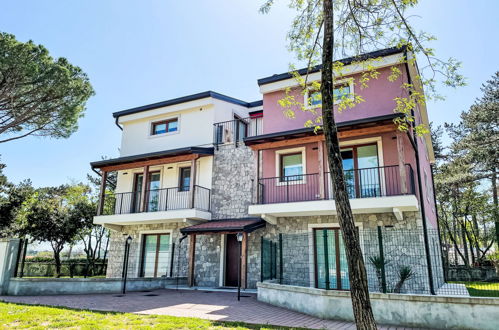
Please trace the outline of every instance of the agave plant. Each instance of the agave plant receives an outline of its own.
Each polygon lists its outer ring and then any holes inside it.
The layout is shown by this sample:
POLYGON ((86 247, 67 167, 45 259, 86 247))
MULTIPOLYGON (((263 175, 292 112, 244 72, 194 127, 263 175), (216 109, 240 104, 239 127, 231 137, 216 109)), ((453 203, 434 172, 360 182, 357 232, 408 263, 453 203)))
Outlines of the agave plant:
POLYGON ((415 276, 415 274, 410 266, 401 266, 399 270, 399 280, 396 285, 393 292, 396 293, 400 293, 401 290, 404 283, 415 276))

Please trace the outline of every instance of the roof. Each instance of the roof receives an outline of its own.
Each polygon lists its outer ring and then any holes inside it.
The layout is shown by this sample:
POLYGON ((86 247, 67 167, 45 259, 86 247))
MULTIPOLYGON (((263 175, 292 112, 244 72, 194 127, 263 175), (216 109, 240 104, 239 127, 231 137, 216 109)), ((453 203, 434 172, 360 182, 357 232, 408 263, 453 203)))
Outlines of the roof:
POLYGON ((209 97, 250 108, 258 106, 263 104, 262 100, 251 102, 247 102, 228 96, 212 91, 207 91, 199 93, 185 96, 168 100, 128 109, 116 112, 113 113, 113 117, 117 118, 121 116, 128 115, 145 111, 154 109, 192 101, 209 97))
MULTIPOLYGON (((316 135, 315 127, 307 127, 298 129, 272 133, 254 136, 245 138, 244 141, 246 145, 252 145, 266 142, 281 141, 281 140, 297 138, 307 136, 316 135)), ((349 121, 341 122, 337 123, 338 130, 343 131, 348 130, 354 127, 358 128, 360 126, 365 127, 377 125, 383 122, 392 122, 394 118, 403 116, 402 114, 394 113, 394 114, 372 117, 349 121)), ((320 134, 322 134, 322 130, 320 130, 320 134)))
POLYGON ((98 168, 111 165, 116 165, 139 161, 155 159, 166 157, 184 155, 190 154, 213 155, 214 149, 213 147, 187 147, 185 148, 181 148, 162 151, 142 154, 111 159, 93 162, 90 163, 92 168, 98 168))
POLYGON ((264 220, 260 218, 241 218, 239 219, 229 219, 213 220, 203 223, 180 229, 182 234, 210 233, 233 232, 244 232, 248 233, 260 228, 265 227, 266 224, 264 220))
MULTIPOLYGON (((351 64, 352 62, 359 61, 363 61, 368 59, 382 57, 404 52, 406 51, 406 47, 396 48, 398 47, 386 48, 388 49, 379 50, 367 53, 352 57, 337 60, 345 65, 351 64)), ((279 81, 288 79, 293 78, 292 74, 288 72, 285 73, 277 74, 268 77, 262 78, 257 81, 259 86, 279 81)), ((320 71, 323 65, 318 65, 311 68, 312 69, 304 68, 297 71, 301 75, 314 73, 320 71)))

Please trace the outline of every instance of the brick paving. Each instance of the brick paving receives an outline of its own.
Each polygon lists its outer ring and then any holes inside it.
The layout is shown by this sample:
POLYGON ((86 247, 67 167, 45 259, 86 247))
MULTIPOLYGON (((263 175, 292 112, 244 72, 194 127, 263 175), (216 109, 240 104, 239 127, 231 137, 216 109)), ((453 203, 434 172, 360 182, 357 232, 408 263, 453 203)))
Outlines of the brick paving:
MULTIPOLYGON (((0 296, 0 300, 11 302, 57 306, 63 306, 73 308, 106 311, 126 312, 131 313, 168 315, 182 317, 193 317, 219 321, 240 321, 248 323, 319 329, 355 329, 355 325, 350 322, 331 320, 324 320, 311 316, 257 301, 255 294, 244 293, 244 297, 238 303, 236 294, 231 292, 181 290, 164 289, 148 292, 131 292, 122 297, 114 294, 65 295, 49 296, 0 296)), ((405 329, 393 327, 379 327, 383 329, 405 329)))

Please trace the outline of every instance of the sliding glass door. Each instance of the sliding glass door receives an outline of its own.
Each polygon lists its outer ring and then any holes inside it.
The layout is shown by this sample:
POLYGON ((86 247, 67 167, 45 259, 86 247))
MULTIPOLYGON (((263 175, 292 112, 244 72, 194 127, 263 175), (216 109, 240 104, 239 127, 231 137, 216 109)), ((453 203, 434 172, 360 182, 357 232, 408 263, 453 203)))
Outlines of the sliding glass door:
POLYGON ((350 198, 373 197, 380 196, 381 192, 380 181, 380 173, 378 155, 377 144, 368 144, 370 145, 355 146, 341 149, 341 154, 343 161, 343 165, 347 186, 347 190, 350 198))
POLYGON ((316 286, 318 288, 325 289, 348 290, 350 289, 348 269, 343 239, 339 229, 314 229, 314 238, 316 286))
MULTIPOLYGON (((148 199, 146 206, 147 207, 147 211, 152 212, 159 210, 160 184, 160 172, 153 172, 149 174, 149 184, 146 196, 148 199)), ((136 174, 134 188, 134 208, 135 212, 139 212, 141 205, 140 205, 142 193, 143 179, 143 174, 136 174)))
POLYGON ((170 234, 148 234, 143 236, 143 248, 142 252, 141 275, 143 277, 155 277, 168 276, 167 272, 169 268, 170 242, 170 234))

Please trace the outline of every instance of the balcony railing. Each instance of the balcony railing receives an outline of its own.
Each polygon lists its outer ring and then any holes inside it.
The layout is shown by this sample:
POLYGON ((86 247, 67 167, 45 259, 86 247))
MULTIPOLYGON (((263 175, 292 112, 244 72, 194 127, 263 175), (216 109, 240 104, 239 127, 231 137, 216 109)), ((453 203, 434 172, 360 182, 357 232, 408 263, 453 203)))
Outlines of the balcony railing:
POLYGON ((214 145, 217 146, 221 144, 232 143, 237 144, 243 141, 244 138, 263 134, 263 116, 257 116, 255 117, 251 117, 231 120, 231 121, 220 122, 214 124, 214 145))
MULTIPOLYGON (((401 172, 398 165, 392 166, 377 167, 344 171, 348 194, 350 198, 361 198, 393 196, 411 194, 415 194, 413 169, 407 163, 401 172)), ((334 193, 331 182, 330 175, 327 171, 321 180, 319 173, 311 174, 265 178, 258 179, 258 194, 257 198, 258 204, 284 203, 291 202, 312 201, 328 199, 334 199, 334 193)))
POLYGON ((195 208, 206 211, 210 211, 210 189, 201 186, 195 185, 192 193, 188 187, 178 187, 148 190, 145 195, 146 203, 144 204, 141 192, 130 192, 106 194, 104 204, 103 215, 122 214, 127 214, 145 212, 153 212, 195 208))

